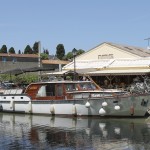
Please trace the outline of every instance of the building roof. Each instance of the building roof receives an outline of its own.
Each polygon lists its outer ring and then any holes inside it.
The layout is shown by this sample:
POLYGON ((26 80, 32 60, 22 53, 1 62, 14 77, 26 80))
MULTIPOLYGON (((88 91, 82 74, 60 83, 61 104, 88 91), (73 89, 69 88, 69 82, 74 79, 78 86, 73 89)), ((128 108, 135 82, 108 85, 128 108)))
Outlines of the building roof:
POLYGON ((54 71, 54 68, 49 68, 37 67, 33 67, 31 68, 27 68, 21 69, 19 68, 6 71, 2 72, 0 72, 0 74, 5 74, 18 75, 28 72, 32 72, 45 71, 54 71))
POLYGON ((145 48, 146 49, 143 48, 131 46, 126 45, 118 44, 107 42, 105 42, 105 43, 118 48, 126 51, 137 55, 143 57, 150 57, 150 50, 149 50, 145 48))
MULTIPOLYGON (((138 47, 121 44, 118 44, 110 42, 104 42, 94 47, 87 51, 88 52, 95 49, 96 48, 97 48, 102 45, 105 44, 110 45, 108 46, 116 47, 117 48, 128 52, 141 57, 150 57, 150 50, 149 50, 145 48, 138 47)), ((82 54, 81 55, 84 55, 86 52, 82 54)), ((76 57, 80 57, 80 55, 79 56, 76 57)))
POLYGON ((57 60, 42 60, 42 64, 64 64, 65 65, 69 63, 69 61, 57 60))
MULTIPOLYGON (((0 53, 0 56, 3 57, 15 57, 18 58, 16 57, 24 58, 28 58, 26 57, 31 58, 38 58, 39 57, 38 54, 18 54, 4 53, 0 53)), ((65 61, 57 59, 50 59, 48 60, 42 60, 42 64, 64 64, 65 65, 69 63, 69 61, 65 61)))
POLYGON ((18 54, 4 53, 0 53, 0 56, 3 57, 23 57, 34 58, 38 58, 38 55, 36 54, 18 54))
POLYGON ((102 43, 95 47, 89 50, 89 51, 94 49, 94 48, 98 47, 103 44, 107 44, 111 46, 115 47, 128 52, 139 56, 142 57, 150 57, 150 50, 149 50, 145 48, 138 47, 121 44, 118 44, 109 42, 105 42, 103 43, 102 43))

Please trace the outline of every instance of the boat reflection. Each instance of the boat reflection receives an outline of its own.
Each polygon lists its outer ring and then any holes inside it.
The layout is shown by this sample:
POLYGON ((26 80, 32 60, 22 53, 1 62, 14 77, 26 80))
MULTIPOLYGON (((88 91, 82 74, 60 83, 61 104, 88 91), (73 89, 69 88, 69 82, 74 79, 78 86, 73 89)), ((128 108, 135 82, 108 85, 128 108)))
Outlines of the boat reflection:
POLYGON ((1 124, 0 133, 3 138, 0 138, 0 145, 2 142, 5 146, 9 142, 9 146, 18 147, 25 147, 28 149, 34 148, 41 149, 56 149, 60 148, 69 149, 90 149, 94 150, 101 149, 110 150, 115 149, 113 150, 132 149, 144 149, 142 150, 150 149, 150 122, 149 118, 145 119, 108 119, 86 118, 63 118, 59 117, 39 116, 34 115, 14 114, 6 114, 0 113, 0 126, 1 124))

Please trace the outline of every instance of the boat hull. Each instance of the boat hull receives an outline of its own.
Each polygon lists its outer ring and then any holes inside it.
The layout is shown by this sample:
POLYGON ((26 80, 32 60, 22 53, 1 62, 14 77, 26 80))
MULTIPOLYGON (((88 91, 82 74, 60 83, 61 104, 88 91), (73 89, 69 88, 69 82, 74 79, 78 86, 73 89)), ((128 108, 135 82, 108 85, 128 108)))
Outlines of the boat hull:
POLYGON ((79 99, 81 98, 74 100, 33 100, 31 101, 30 97, 29 97, 25 95, 5 95, 1 96, 0 97, 0 111, 3 112, 7 112, 24 113, 31 114, 52 115, 63 115, 68 116, 66 115, 75 116, 95 116, 108 117, 112 116, 117 117, 144 117, 147 112, 147 108, 148 110, 150 96, 148 95, 143 95, 116 97, 112 97, 90 98, 79 99))

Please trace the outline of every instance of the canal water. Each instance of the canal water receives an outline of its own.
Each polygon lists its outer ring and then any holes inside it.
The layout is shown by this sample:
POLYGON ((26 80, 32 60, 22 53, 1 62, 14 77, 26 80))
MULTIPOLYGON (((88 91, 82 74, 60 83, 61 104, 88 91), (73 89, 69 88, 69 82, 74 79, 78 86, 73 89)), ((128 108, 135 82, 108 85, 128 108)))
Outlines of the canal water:
POLYGON ((114 118, 110 119, 110 118, 105 119, 99 118, 71 118, 57 117, 43 116, 18 114, 14 114, 0 113, 0 149, 3 150, 150 150, 150 118, 131 119, 127 118, 118 119, 114 118))

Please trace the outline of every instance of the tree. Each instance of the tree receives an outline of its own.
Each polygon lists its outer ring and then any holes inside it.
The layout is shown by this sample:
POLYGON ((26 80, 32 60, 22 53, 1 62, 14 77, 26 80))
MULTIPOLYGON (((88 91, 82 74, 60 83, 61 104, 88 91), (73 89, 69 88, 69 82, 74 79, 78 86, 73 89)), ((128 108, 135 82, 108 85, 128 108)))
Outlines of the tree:
POLYGON ((46 49, 45 53, 49 55, 49 51, 46 49))
POLYGON ((24 54, 32 54, 33 53, 32 48, 28 45, 27 45, 24 51, 24 54))
MULTIPOLYGON (((72 52, 68 52, 65 57, 65 60, 71 60, 73 57, 73 53, 72 52)), ((80 49, 78 50, 77 51, 77 55, 76 56, 80 55, 85 52, 84 50, 80 49)))
POLYGON ((35 42, 33 46, 33 53, 36 54, 37 54, 39 50, 38 51, 38 47, 39 43, 37 42, 35 42))
POLYGON ((7 53, 7 46, 5 45, 4 44, 0 50, 0 53, 7 53))
POLYGON ((8 52, 14 54, 15 54, 15 51, 13 47, 11 47, 8 52))
POLYGON ((43 47, 43 53, 48 54, 49 56, 49 52, 48 49, 44 49, 43 47))
POLYGON ((21 50, 20 51, 19 49, 18 54, 21 54, 21 50))
POLYGON ((84 50, 80 49, 77 51, 77 55, 79 55, 85 52, 84 50))
POLYGON ((68 52, 66 56, 66 60, 70 60, 74 57, 73 56, 72 52, 68 52))
POLYGON ((56 48, 56 53, 57 59, 58 57, 61 61, 65 55, 65 51, 64 46, 63 44, 58 44, 56 48))
POLYGON ((41 53, 40 55, 42 60, 48 60, 49 58, 48 54, 44 53, 41 53))

